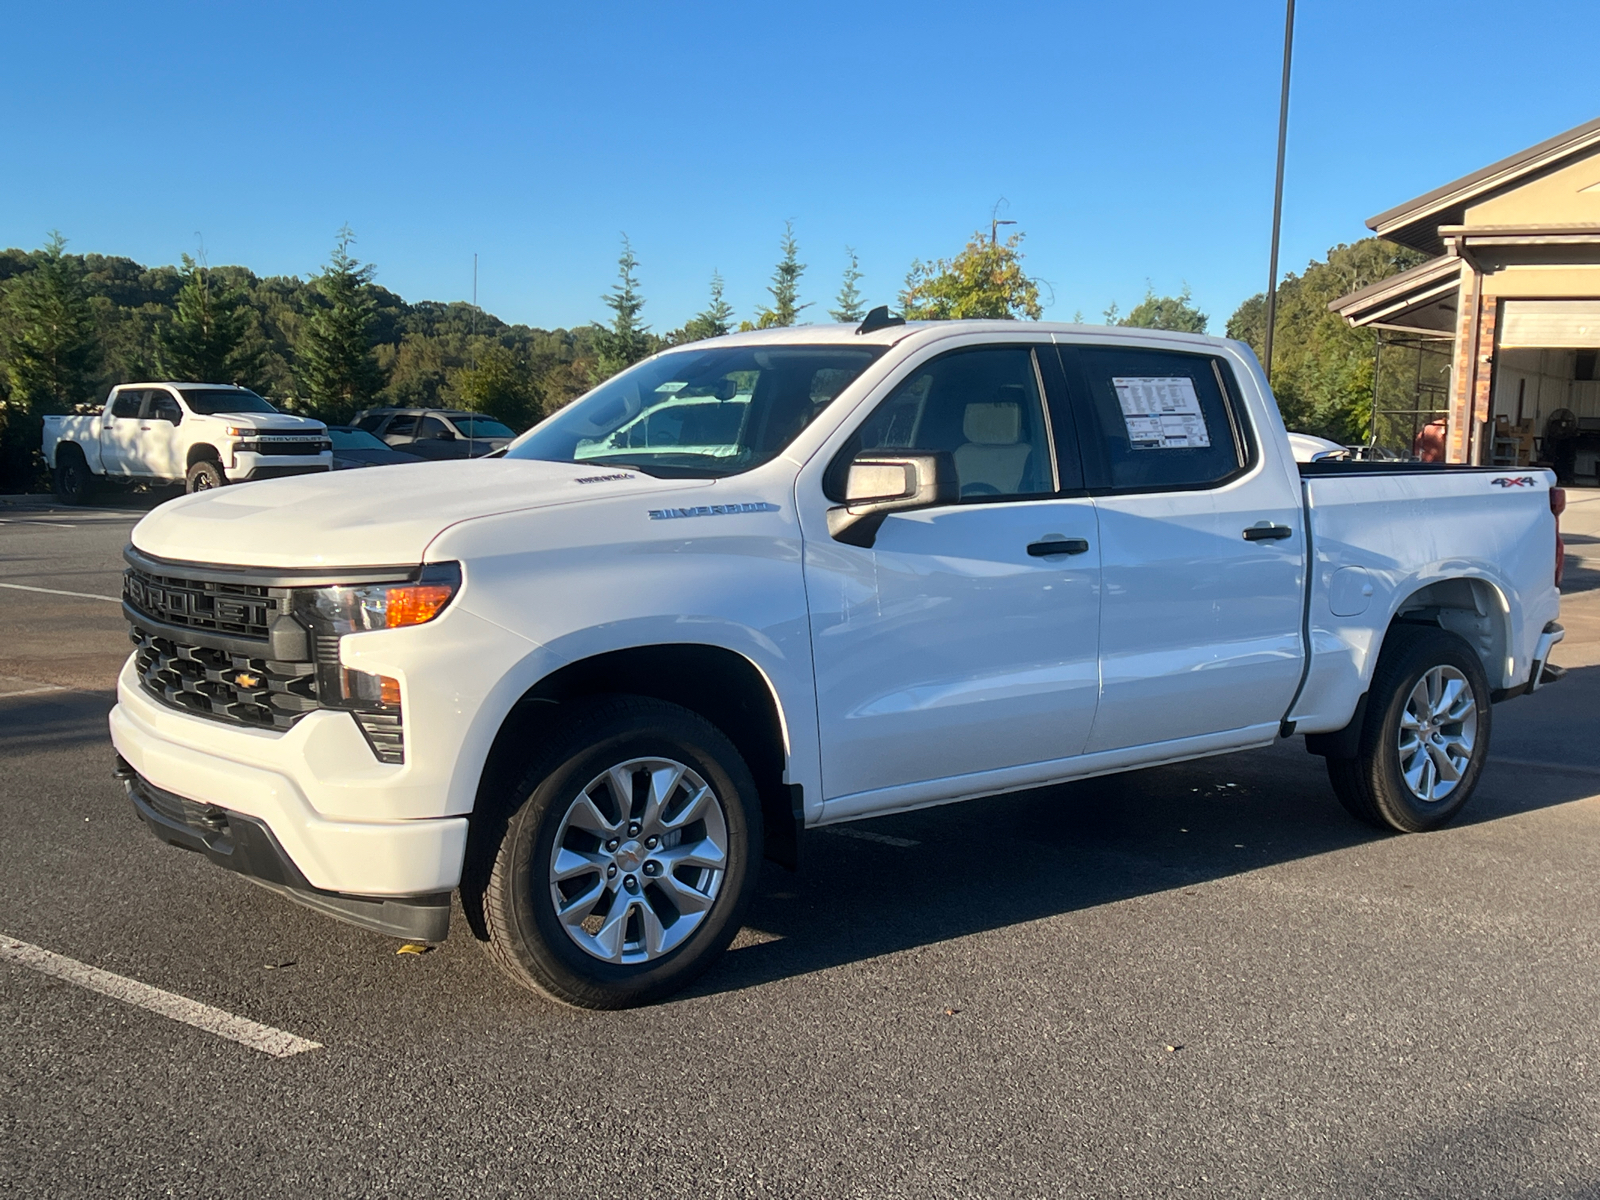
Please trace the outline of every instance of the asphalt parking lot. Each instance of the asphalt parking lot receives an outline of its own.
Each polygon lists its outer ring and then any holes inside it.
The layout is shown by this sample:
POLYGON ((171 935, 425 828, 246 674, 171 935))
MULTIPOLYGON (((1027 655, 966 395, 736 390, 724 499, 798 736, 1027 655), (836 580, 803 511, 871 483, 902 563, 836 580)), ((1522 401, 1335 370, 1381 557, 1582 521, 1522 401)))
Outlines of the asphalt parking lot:
POLYGON ((688 994, 651 1009, 601 1015, 556 1008, 506 983, 456 918, 450 941, 426 956, 303 910, 146 834, 112 777, 105 718, 127 642, 117 603, 121 549, 141 509, 0 504, 0 766, 7 785, 0 850, 0 935, 319 1044, 281 1058, 0 957, 0 1190, 28 1196, 873 1196, 1580 1197, 1600 1194, 1600 493, 1571 493, 1564 682, 1495 710, 1493 753, 1480 792, 1458 824, 1430 836, 1384 837, 1348 819, 1302 743, 810 833, 800 874, 770 867, 736 948, 688 994))

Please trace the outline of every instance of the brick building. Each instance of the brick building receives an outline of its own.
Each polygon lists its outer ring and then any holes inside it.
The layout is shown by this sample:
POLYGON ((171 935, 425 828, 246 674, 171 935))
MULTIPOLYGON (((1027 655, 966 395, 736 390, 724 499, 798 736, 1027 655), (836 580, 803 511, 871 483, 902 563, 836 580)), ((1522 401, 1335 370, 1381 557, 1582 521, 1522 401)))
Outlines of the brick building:
POLYGON ((1600 483, 1600 215, 1600 124, 1599 118, 1389 210, 1366 221, 1377 235, 1436 256, 1416 267, 1340 298, 1328 306, 1354 326, 1379 330, 1380 360, 1385 342, 1449 352, 1448 383, 1433 402, 1413 405, 1421 426, 1433 422, 1432 439, 1419 434, 1411 449, 1442 445, 1447 461, 1489 464, 1552 461, 1580 483, 1600 483))

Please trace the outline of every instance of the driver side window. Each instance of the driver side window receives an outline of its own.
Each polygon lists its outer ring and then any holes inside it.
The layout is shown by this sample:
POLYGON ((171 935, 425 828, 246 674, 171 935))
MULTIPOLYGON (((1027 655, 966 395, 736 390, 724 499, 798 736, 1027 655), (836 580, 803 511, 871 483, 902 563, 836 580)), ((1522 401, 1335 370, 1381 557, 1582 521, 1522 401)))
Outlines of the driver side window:
POLYGON ((1057 490, 1042 399, 1032 351, 1026 347, 984 347, 948 353, 917 368, 879 406, 858 431, 830 474, 840 474, 859 453, 880 451, 920 453, 949 452, 953 458, 962 502, 975 502, 1055 494, 1057 490))

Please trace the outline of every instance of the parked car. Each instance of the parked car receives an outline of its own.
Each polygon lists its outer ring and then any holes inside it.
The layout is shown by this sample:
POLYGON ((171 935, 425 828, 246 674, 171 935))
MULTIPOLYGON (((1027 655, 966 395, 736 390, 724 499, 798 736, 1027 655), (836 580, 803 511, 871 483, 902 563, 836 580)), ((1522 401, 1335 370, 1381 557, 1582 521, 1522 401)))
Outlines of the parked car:
POLYGON ((42 453, 53 472, 58 496, 69 505, 83 503, 98 484, 108 481, 184 482, 189 493, 234 483, 331 470, 331 448, 323 422, 280 412, 255 392, 234 385, 161 382, 126 384, 114 387, 100 412, 43 418, 42 453))
POLYGON ((365 928, 431 943, 446 937, 453 890, 497 963, 519 983, 572 1004, 611 1008, 661 998, 708 967, 739 929, 764 856, 794 867, 803 829, 1255 747, 1303 734, 1351 814, 1389 831, 1428 831, 1452 819, 1473 794, 1489 751, 1493 705, 1557 679, 1560 493, 1549 471, 1295 460, 1273 396, 1250 348, 1236 341, 1150 330, 989 321, 892 323, 881 309, 860 326, 753 331, 670 349, 624 371, 519 438, 502 459, 264 483, 246 505, 222 493, 155 510, 133 529, 124 591, 136 649, 121 672, 110 728, 133 805, 155 835, 365 928), (737 432, 693 437, 690 445, 614 445, 644 414, 749 396, 737 432))
POLYGON ((416 408, 379 408, 358 413, 354 425, 374 435, 391 447, 422 458, 435 459, 479 458, 507 446, 517 434, 503 423, 480 414, 451 410, 416 408))
POLYGON ((376 466, 417 463, 417 456, 394 449, 364 430, 351 426, 329 426, 327 432, 332 444, 333 470, 341 470, 376 466))
POLYGON ((1299 463, 1348 459, 1352 457, 1348 448, 1337 442, 1318 436, 1289 431, 1287 435, 1289 445, 1295 461, 1299 463))

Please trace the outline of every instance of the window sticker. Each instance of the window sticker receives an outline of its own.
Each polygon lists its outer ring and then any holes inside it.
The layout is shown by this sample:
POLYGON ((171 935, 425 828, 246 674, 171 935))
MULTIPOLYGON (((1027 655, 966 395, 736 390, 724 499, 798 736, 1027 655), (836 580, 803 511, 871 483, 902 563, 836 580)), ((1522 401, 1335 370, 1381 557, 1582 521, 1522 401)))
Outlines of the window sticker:
POLYGON ((1112 380, 1123 415, 1131 449, 1137 450, 1210 447, 1209 434, 1192 378, 1186 377, 1116 377, 1112 380))

